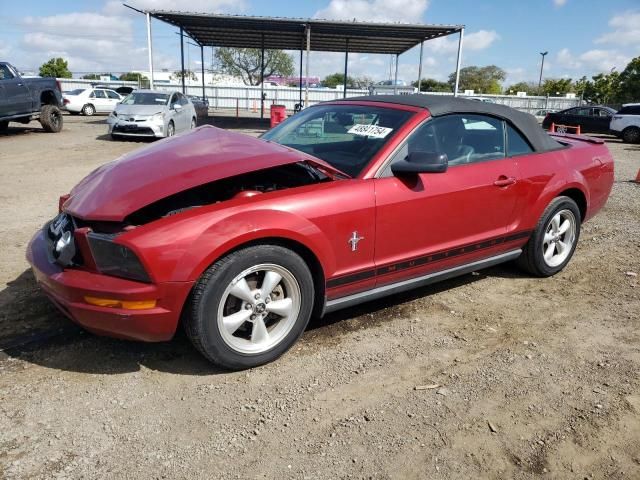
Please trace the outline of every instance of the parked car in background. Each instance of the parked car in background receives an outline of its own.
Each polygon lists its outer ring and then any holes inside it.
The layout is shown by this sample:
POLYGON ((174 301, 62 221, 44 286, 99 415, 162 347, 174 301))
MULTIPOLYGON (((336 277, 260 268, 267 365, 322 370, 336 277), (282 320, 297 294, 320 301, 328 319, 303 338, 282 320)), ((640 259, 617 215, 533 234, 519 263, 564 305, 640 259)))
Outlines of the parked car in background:
POLYGON ((495 101, 491 99, 483 97, 466 97, 471 100, 483 102, 488 103, 495 103, 495 101))
POLYGON ((46 132, 59 132, 63 125, 63 119, 60 109, 62 105, 62 96, 60 85, 55 78, 23 78, 20 74, 10 63, 0 62, 0 132, 7 130, 10 121, 27 125, 31 120, 38 120, 46 132))
POLYGON ((95 88, 113 90, 117 93, 123 97, 124 97, 131 93, 135 90, 137 89, 137 87, 129 86, 121 86, 115 87, 107 85, 93 85, 93 88, 95 88))
POLYGON ((198 96, 192 95, 187 96, 192 103, 196 111, 197 117, 199 119, 208 117, 209 106, 209 102, 205 97, 204 101, 203 98, 198 96))
MULTIPOLYGON (((58 202, 61 212, 33 236, 26 252, 37 282, 63 313, 92 332, 145 341, 167 341, 181 323, 196 348, 208 359, 230 369, 247 369, 273 360, 288 350, 303 333, 312 313, 319 315, 515 259, 531 275, 548 278, 567 266, 578 244, 581 225, 603 208, 613 185, 613 159, 602 139, 546 134, 531 115, 504 106, 449 97, 424 95, 378 95, 344 99, 310 106, 257 138, 208 126, 127 154, 94 170, 58 202)), ((148 115, 171 103, 158 92, 144 92, 148 115)), ((133 102, 134 92, 119 108, 133 102)))
POLYGON ((629 104, 624 104, 621 109, 613 116, 610 125, 611 132, 619 137, 624 141, 628 143, 640 143, 640 103, 631 103, 629 104))
POLYGON ((124 98, 113 90, 97 88, 80 88, 63 94, 64 108, 72 114, 83 114, 90 117, 96 113, 108 113, 112 112, 118 103, 124 98))
POLYGON ((541 123, 542 123, 544 119, 547 115, 551 113, 554 113, 558 110, 552 109, 541 109, 536 111, 534 115, 540 124, 541 123))
POLYGON ((195 128, 197 124, 197 116, 194 106, 190 100, 182 93, 150 90, 136 90, 125 98, 115 109, 107 119, 108 127, 108 132, 114 139, 123 136, 168 137, 195 128))
POLYGON ((551 124, 575 127, 580 126, 581 133, 589 133, 610 134, 609 128, 611 119, 616 112, 614 109, 604 106, 581 106, 571 108, 564 110, 547 114, 542 123, 543 129, 550 129, 551 124))

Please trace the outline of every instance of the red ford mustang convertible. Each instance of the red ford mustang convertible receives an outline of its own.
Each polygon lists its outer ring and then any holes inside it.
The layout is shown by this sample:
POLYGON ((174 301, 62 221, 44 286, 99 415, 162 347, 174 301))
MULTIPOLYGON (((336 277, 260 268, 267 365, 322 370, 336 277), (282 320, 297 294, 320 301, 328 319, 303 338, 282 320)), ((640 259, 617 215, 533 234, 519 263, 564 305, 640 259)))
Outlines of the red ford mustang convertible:
POLYGON ((605 205, 613 183, 613 159, 601 140, 572 136, 548 136, 530 115, 503 106, 448 97, 405 95, 362 97, 320 104, 302 111, 257 139, 207 126, 148 146, 98 168, 60 199, 60 214, 35 235, 26 252, 38 283, 62 312, 93 333, 146 341, 170 340, 181 321, 194 345, 210 360, 229 369, 242 369, 275 360, 296 342, 311 317, 514 259, 530 274, 549 277, 565 267, 575 250, 581 225, 605 205))

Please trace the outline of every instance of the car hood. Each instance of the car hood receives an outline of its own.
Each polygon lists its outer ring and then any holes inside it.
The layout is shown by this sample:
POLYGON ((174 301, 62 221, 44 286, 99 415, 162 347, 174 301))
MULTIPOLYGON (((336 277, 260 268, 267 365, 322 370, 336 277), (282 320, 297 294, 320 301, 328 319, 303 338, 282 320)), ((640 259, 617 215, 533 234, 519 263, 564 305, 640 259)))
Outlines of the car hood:
POLYGON ((305 161, 315 164, 331 174, 344 175, 323 161, 293 149, 252 137, 206 125, 185 134, 159 141, 147 147, 134 151, 96 169, 73 188, 63 206, 64 211, 81 219, 99 221, 121 221, 130 214, 160 199, 203 184, 253 171, 305 161))
POLYGON ((118 115, 153 115, 157 113, 163 112, 165 109, 165 105, 161 104, 155 105, 117 105, 115 110, 118 115))

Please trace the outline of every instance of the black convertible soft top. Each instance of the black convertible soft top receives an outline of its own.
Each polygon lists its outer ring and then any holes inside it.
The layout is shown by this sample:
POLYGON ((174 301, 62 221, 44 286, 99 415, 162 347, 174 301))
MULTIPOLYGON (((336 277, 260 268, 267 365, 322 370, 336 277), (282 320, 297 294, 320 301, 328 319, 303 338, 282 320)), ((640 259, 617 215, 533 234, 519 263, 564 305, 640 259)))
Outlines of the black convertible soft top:
POLYGON ((503 105, 467 99, 458 97, 420 94, 410 94, 408 95, 381 95, 350 97, 338 101, 365 101, 405 105, 426 108, 433 117, 456 113, 463 113, 484 114, 500 118, 508 121, 528 139, 535 151, 541 152, 563 148, 563 145, 552 138, 541 128, 534 116, 503 105))

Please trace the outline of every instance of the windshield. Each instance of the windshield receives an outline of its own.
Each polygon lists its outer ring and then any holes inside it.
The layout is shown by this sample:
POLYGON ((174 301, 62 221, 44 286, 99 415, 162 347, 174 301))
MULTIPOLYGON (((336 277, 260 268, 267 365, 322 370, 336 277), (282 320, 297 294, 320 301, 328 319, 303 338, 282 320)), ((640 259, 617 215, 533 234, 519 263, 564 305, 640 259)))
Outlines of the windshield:
POLYGON ((157 93, 143 92, 135 92, 137 93, 132 93, 125 98, 121 103, 125 105, 163 105, 167 103, 169 96, 168 94, 157 93))
POLYGON ((66 94, 71 95, 80 95, 83 91, 84 93, 85 89, 77 89, 70 91, 66 94))
POLYGON ((380 149, 408 119, 412 114, 411 112, 382 107, 350 105, 323 105, 309 108, 293 116, 273 129, 265 133, 261 138, 290 147, 317 157, 353 177, 357 177, 380 149))

